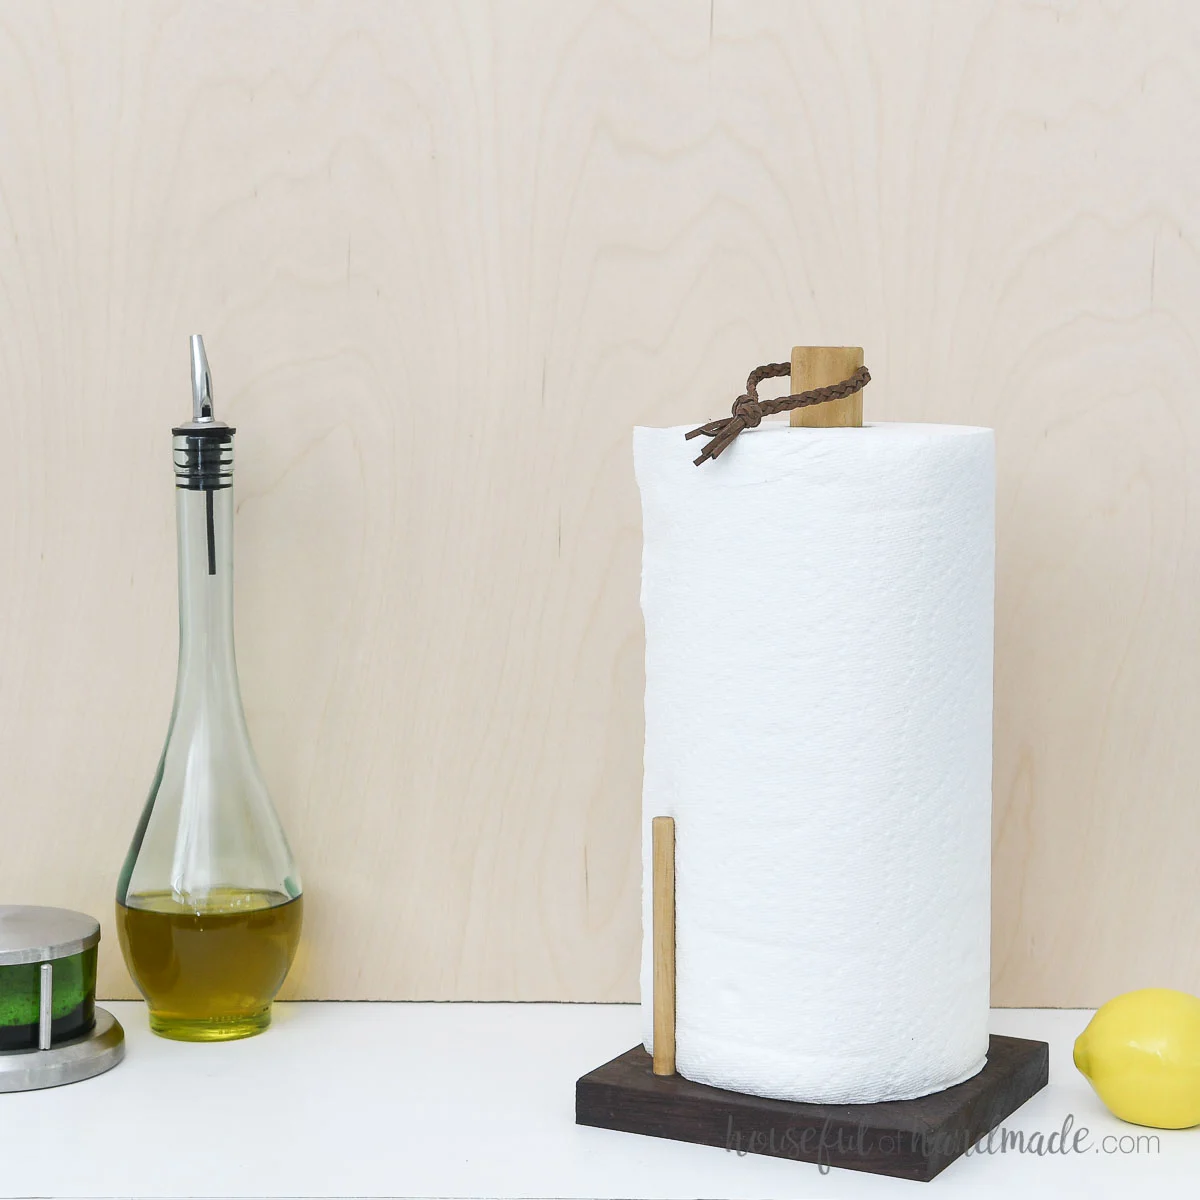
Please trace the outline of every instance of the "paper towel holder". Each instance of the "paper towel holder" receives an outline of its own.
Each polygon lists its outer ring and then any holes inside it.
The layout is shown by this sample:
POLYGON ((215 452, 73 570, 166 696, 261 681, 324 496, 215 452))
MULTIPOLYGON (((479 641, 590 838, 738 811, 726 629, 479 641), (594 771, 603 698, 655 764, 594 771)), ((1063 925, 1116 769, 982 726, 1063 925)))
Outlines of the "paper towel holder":
MULTIPOLYGON (((923 1181, 930 1180, 1048 1083, 1048 1043, 992 1035, 984 1069, 959 1085, 912 1100, 850 1105, 822 1105, 761 1098, 693 1082, 676 1071, 676 823, 670 816, 655 816, 651 822, 654 1057, 639 1045, 577 1080, 575 1123, 797 1160, 923 1181)), ((793 347, 790 364, 792 393, 839 388, 865 373, 862 347, 793 347)), ((790 426, 811 429, 861 427, 863 383, 838 395, 772 410, 790 412, 790 426)), ((743 430, 759 422, 742 420, 735 404, 734 416, 691 431, 712 438, 697 463, 716 457, 743 430)), ((758 381, 787 374, 789 363, 760 368, 758 381)))

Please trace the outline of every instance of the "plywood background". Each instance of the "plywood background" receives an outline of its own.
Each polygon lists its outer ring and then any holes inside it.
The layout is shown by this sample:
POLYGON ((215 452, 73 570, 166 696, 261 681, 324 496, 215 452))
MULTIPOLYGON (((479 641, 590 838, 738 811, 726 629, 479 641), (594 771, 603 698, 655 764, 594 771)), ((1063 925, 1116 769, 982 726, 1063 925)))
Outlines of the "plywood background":
POLYGON ((121 3, 0 5, 0 901, 71 904, 106 919, 101 993, 130 994, 109 919, 115 878, 153 771, 172 699, 176 630, 169 426, 188 411, 187 334, 206 333, 220 413, 239 427, 237 621, 244 696, 259 756, 305 875, 307 935, 291 996, 630 999, 636 995, 641 655, 638 510, 630 463, 630 426, 710 418, 725 411, 750 366, 786 355, 792 343, 863 343, 873 375, 869 416, 994 424, 1000 453, 996 746, 995 999, 1001 1004, 1088 1005, 1135 984, 1200 988, 1200 616, 1200 6, 1178 3, 759 2, 121 3))

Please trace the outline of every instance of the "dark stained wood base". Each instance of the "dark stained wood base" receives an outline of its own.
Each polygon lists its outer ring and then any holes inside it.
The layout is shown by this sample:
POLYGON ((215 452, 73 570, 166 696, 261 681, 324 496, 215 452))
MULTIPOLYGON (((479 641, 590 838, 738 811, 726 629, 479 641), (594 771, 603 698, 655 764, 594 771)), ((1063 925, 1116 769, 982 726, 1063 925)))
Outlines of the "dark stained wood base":
POLYGON ((858 1105, 817 1105, 759 1098, 688 1081, 681 1076, 655 1077, 650 1057, 640 1045, 577 1080, 576 1123, 720 1147, 739 1153, 756 1153, 928 1182, 1048 1083, 1048 1043, 992 1035, 986 1067, 972 1079, 944 1091, 914 1100, 858 1105))

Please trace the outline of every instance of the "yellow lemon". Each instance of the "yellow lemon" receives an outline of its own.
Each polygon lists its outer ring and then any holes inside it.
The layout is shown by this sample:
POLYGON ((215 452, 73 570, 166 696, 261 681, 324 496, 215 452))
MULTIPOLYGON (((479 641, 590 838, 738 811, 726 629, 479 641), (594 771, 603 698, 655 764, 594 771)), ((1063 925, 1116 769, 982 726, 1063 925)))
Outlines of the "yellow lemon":
POLYGON ((1200 998, 1171 989, 1149 988, 1123 994, 1102 1005, 1074 1044, 1074 1062, 1110 1111, 1120 1119, 1136 1124, 1161 1128, 1183 1128, 1200 1124, 1200 998))

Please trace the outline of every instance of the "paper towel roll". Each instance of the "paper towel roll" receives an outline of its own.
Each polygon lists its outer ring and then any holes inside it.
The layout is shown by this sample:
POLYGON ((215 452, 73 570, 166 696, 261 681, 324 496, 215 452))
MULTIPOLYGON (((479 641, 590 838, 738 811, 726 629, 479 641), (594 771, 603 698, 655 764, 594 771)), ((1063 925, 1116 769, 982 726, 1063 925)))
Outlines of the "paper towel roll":
POLYGON ((719 459, 697 468, 683 428, 635 430, 634 448, 644 527, 642 602, 646 632, 642 1004, 646 1047, 652 1049, 650 819, 661 814, 676 818, 677 1068, 688 1079, 759 1096, 824 1103, 862 1103, 916 1097, 954 1085, 983 1069, 988 1041, 992 678, 994 564, 994 450, 991 430, 930 425, 873 425, 858 429, 796 429, 771 423, 743 433, 719 459))

